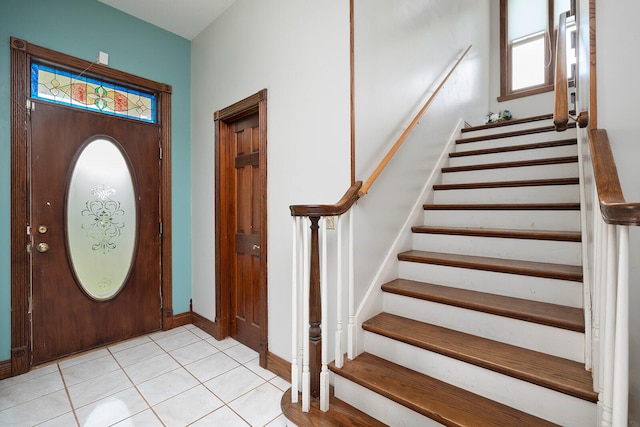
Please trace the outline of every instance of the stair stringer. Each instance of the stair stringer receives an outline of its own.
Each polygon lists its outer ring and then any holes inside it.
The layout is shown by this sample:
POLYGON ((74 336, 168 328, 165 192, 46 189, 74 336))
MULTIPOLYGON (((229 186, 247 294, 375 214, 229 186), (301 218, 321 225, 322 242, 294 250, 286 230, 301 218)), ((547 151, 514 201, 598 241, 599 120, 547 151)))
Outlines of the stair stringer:
POLYGON ((356 309, 355 318, 355 328, 351 331, 354 335, 353 340, 353 348, 347 348, 348 353, 354 358, 364 351, 364 331, 361 326, 363 322, 381 311, 383 306, 383 293, 381 286, 388 281, 398 276, 400 263, 396 255, 411 245, 412 237, 411 227, 421 224, 424 213, 423 204, 434 196, 433 185, 442 181, 442 168, 448 164, 449 154, 455 151, 456 139, 460 138, 461 130, 466 123, 461 117, 454 127, 431 173, 428 177, 422 189, 404 223, 390 247, 367 289, 362 300, 356 309))

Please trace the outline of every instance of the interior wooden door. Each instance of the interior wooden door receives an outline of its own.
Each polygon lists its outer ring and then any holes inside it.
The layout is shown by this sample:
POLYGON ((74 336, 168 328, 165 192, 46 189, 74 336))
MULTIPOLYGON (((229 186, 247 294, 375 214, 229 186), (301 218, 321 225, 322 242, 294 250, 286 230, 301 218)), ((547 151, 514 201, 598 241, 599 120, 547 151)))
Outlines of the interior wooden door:
POLYGON ((231 336, 256 351, 260 349, 261 325, 262 320, 260 243, 261 239, 261 218, 263 207, 261 201, 260 149, 259 138, 259 121, 258 112, 231 123, 229 127, 233 157, 234 175, 235 214, 234 219, 235 227, 234 264, 235 268, 231 283, 231 336))
POLYGON ((74 353, 156 330, 161 327, 161 266, 159 125, 156 125, 37 101, 31 115, 31 159, 32 289, 33 365, 74 353), (83 159, 98 146, 107 146, 109 155, 97 153, 97 160, 87 165, 83 159), (122 200, 125 189, 114 183, 130 182, 130 204, 126 206, 122 200), (118 159, 120 168, 113 166, 108 157, 113 154, 118 159), (129 244, 123 244, 124 233, 129 233, 129 244), (120 260, 114 265, 108 259, 120 260), (71 201, 77 199, 81 202, 74 205, 71 201), (79 183, 77 192, 73 183, 79 183), (124 246, 130 249, 118 252, 124 246))

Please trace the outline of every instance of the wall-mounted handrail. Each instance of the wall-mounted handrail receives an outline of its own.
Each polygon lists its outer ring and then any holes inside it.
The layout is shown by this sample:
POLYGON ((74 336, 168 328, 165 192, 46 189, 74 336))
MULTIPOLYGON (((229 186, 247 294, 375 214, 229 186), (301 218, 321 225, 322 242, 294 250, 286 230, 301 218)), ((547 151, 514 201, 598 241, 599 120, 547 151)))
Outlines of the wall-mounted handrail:
POLYGON ((605 222, 609 224, 638 226, 640 223, 640 203, 636 202, 627 202, 624 197, 619 180, 617 169, 606 130, 602 129, 590 130, 590 138, 589 140, 596 184, 599 198, 599 203, 602 216, 605 222))
POLYGON ((560 14, 556 43, 555 82, 554 115, 554 123, 557 131, 563 131, 567 129, 569 116, 568 99, 568 84, 566 58, 566 27, 567 13, 560 14))
POLYGON ((381 173, 406 139, 409 134, 410 134, 426 111, 434 101, 439 92, 447 81, 470 50, 473 45, 469 45, 465 51, 461 54, 454 64, 453 64, 444 78, 429 97, 423 106, 405 130, 391 148, 370 176, 365 182, 360 191, 360 196, 367 194, 370 188, 381 173))

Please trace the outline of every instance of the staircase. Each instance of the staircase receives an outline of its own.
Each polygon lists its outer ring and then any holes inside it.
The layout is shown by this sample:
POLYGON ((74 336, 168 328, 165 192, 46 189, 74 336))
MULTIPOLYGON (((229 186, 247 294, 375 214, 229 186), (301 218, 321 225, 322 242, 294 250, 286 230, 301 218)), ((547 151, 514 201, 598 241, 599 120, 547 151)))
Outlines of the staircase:
POLYGON ((335 397, 383 423, 394 426, 446 425, 451 426, 541 426, 545 425, 596 426, 597 398, 590 373, 584 369, 585 325, 582 303, 583 299, 578 157, 575 128, 557 134, 548 115, 528 119, 464 129, 442 174, 441 184, 433 186, 433 203, 424 204, 424 224, 413 228, 412 250, 398 254, 399 277, 383 286, 383 312, 363 323, 365 352, 339 369, 333 365, 335 397))

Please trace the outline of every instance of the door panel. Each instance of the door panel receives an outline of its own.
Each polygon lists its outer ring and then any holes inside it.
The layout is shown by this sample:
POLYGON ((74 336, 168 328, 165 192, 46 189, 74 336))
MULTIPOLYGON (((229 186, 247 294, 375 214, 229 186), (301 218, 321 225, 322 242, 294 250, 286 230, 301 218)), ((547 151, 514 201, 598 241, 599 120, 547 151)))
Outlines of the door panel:
MULTIPOLYGON (((161 325, 160 293, 161 279, 160 269, 159 194, 160 189, 159 126, 45 103, 37 103, 31 115, 31 222, 33 238, 32 262, 33 334, 33 364, 40 363, 91 348, 125 339, 159 329, 161 325), (136 204, 135 209, 137 226, 131 267, 121 290, 112 297, 102 301, 88 296, 78 283, 71 264, 66 234, 66 193, 75 161, 86 145, 98 136, 105 136, 119 147, 131 170, 136 204), (48 244, 48 250, 41 252, 37 249, 41 243, 48 244)), ((117 235, 111 243, 118 245, 117 235)), ((113 198, 118 199, 117 187, 113 198)))
POLYGON ((256 113, 232 123, 233 150, 235 169, 235 196, 236 200, 235 215, 235 276, 232 280, 231 299, 231 314, 232 322, 231 335, 258 352, 260 345, 261 309, 260 292, 261 288, 260 253, 260 220, 263 208, 261 204, 259 160, 259 127, 258 114, 256 113))

